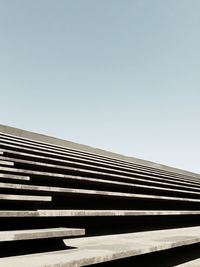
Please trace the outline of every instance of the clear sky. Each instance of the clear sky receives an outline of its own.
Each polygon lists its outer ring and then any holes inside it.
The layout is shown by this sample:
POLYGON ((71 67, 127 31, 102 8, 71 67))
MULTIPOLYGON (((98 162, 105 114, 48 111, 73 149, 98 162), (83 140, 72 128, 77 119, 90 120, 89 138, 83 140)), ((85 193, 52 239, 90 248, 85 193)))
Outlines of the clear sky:
POLYGON ((200 0, 194 0, 10 0, 0 0, 0 123, 15 127, 38 132, 97 147, 115 152, 161 163, 193 171, 200 172, 200 25, 200 0))

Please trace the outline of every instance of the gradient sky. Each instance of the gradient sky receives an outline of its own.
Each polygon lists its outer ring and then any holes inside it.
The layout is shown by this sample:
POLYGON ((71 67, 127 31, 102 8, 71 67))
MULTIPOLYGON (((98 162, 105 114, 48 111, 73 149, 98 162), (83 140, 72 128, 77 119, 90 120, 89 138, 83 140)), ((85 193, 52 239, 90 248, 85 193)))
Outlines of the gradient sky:
POLYGON ((0 0, 0 123, 58 137, 104 149, 193 171, 200 172, 200 59, 200 0, 52 0, 0 0))

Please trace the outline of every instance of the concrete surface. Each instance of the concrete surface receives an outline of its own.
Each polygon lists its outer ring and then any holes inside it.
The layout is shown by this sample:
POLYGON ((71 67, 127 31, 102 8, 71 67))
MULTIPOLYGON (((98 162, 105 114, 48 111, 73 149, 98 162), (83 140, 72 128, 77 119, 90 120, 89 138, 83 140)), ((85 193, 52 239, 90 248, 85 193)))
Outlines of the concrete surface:
POLYGON ((53 200, 51 198, 51 196, 41 196, 25 195, 16 195, 4 194, 0 194, 0 201, 29 201, 38 202, 36 201, 43 202, 43 201, 46 202, 53 200))
POLYGON ((179 173, 185 175, 191 175, 195 177, 200 178, 200 175, 198 174, 168 166, 148 161, 131 157, 124 156, 116 153, 114 153, 99 149, 90 147, 88 146, 79 144, 72 142, 49 136, 31 132, 25 130, 3 125, 0 125, 0 132, 13 136, 17 136, 22 138, 34 140, 51 144, 72 149, 80 150, 81 152, 84 151, 88 153, 99 154, 99 155, 111 158, 115 158, 119 160, 131 162, 151 167, 160 169, 179 173))
POLYGON ((181 264, 176 265, 173 267, 200 267, 200 258, 198 258, 181 264))
POLYGON ((44 186, 29 185, 19 184, 15 184, 1 183, 0 186, 2 188, 8 188, 17 190, 21 190, 38 191, 44 192, 66 194, 89 195, 111 197, 125 198, 134 199, 148 199, 166 201, 164 200, 171 201, 177 201, 192 202, 196 202, 194 203, 200 202, 200 199, 184 197, 174 197, 168 196, 150 195, 140 194, 128 193, 118 192, 106 191, 81 189, 71 188, 44 186))
POLYGON ((8 179, 21 180, 26 180, 26 181, 30 180, 30 177, 28 176, 16 175, 8 174, 0 173, 0 178, 8 179))
MULTIPOLYGON (((158 174, 163 177, 168 177, 175 178, 173 177, 189 180, 196 180, 198 181, 200 179, 191 176, 187 176, 182 174, 171 173, 166 171, 160 170, 153 170, 149 168, 142 166, 127 166, 126 168, 126 164, 111 162, 107 160, 102 159, 101 157, 96 159, 89 157, 91 156, 83 155, 69 154, 68 152, 56 150, 52 147, 43 148, 41 145, 38 145, 34 144, 36 145, 31 145, 31 151, 34 152, 47 155, 50 156, 54 155, 59 155, 66 159, 70 159, 75 160, 74 162, 75 164, 78 157, 80 159, 79 160, 84 162, 84 164, 91 163, 96 166, 97 164, 106 167, 106 166, 111 167, 111 166, 117 169, 117 167, 130 172, 132 169, 132 172, 136 172, 154 174, 158 174)), ((22 149, 26 150, 30 152, 30 147, 23 147, 23 144, 21 144, 21 140, 17 140, 19 141, 14 142, 15 146, 11 145, 11 147, 15 147, 19 146, 20 150, 22 149)), ((1 138, 2 143, 6 142, 6 146, 8 146, 7 142, 9 142, 13 143, 13 138, 10 140, 5 140, 1 138)), ((21 153, 19 152, 12 152, 15 153, 21 153)), ((66 162, 70 162, 68 161, 66 160, 66 162)))
MULTIPOLYGON (((129 178, 131 177, 133 178, 138 177, 147 178, 147 180, 153 180, 164 181, 173 182, 179 184, 195 184, 200 186, 200 181, 184 179, 182 176, 182 178, 172 177, 168 178, 164 177, 153 176, 146 174, 142 174, 131 172, 124 171, 106 167, 101 167, 94 165, 76 162, 74 161, 73 163, 70 161, 55 159, 54 158, 53 163, 56 161, 57 164, 48 163, 39 161, 37 155, 29 154, 29 155, 25 157, 30 157, 34 159, 32 160, 27 160, 4 156, 0 156, 0 160, 5 161, 15 162, 39 166, 43 166, 47 168, 51 168, 65 170, 74 170, 74 169, 80 172, 94 174, 105 175, 109 176, 129 178), (75 167, 67 166, 63 165, 59 165, 61 162, 66 164, 75 165, 75 167), (83 168, 78 168, 81 166, 83 168)), ((52 158, 42 156, 44 157, 41 158, 46 160, 44 161, 52 161, 52 158)), ((20 154, 18 153, 18 155, 22 155, 20 154)), ((40 160, 41 156, 39 156, 40 160)))
POLYGON ((174 211, 168 210, 46 210, 38 209, 37 211, 25 210, 26 211, 8 210, 4 210, 0 211, 0 217, 83 217, 90 216, 95 217, 100 216, 156 216, 189 215, 200 215, 200 209, 199 211, 193 210, 172 210, 174 211))
POLYGON ((54 252, 44 253, 12 257, 0 258, 0 266, 9 267, 13 267, 13 261, 15 266, 26 267, 61 267, 84 266, 92 264, 99 263, 132 256, 140 255, 157 251, 160 251, 172 248, 196 243, 200 243, 200 226, 196 227, 192 227, 177 229, 164 230, 144 232, 125 234, 112 235, 92 237, 88 237, 69 239, 64 241, 67 246, 72 247, 72 249, 54 252))
POLYGON ((24 230, 4 231, 0 231, 0 242, 11 241, 27 240, 34 239, 53 238, 59 237, 78 236, 85 235, 85 231, 84 229, 70 228, 51 228, 47 229, 36 229, 24 230))
POLYGON ((10 162, 6 160, 0 160, 0 165, 3 165, 14 166, 14 163, 12 162, 10 162))

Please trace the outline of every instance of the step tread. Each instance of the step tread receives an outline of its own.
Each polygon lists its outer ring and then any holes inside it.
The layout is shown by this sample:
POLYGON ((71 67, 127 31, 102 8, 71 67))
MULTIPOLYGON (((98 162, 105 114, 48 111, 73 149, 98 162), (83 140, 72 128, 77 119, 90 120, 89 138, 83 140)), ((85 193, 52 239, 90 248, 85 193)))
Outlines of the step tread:
POLYGON ((51 196, 43 196, 27 195, 22 195, 6 194, 0 194, 0 201, 10 200, 11 201, 33 201, 35 202, 40 201, 38 202, 43 201, 41 202, 45 201, 48 202, 52 200, 51 196))
POLYGON ((84 229, 72 228, 49 228, 47 229, 36 229, 18 230, 4 231, 0 231, 0 242, 11 241, 24 240, 33 239, 52 238, 60 237, 77 236, 86 234, 84 229))
POLYGON ((54 193, 61 194, 71 194, 96 196, 113 197, 123 198, 136 199, 149 199, 158 200, 177 201, 196 202, 200 202, 200 199, 184 197, 176 197, 166 196, 142 194, 130 193, 111 191, 94 190, 88 189, 67 188, 61 187, 46 186, 28 185, 22 184, 18 184, 0 183, 0 187, 3 188, 9 188, 15 190, 22 190, 33 191, 54 193))
POLYGON ((71 217, 75 216, 79 217, 84 216, 159 216, 186 215, 200 215, 200 210, 74 210, 53 210, 39 209, 35 211, 31 210, 19 211, 21 210, 4 210, 0 211, 0 217, 71 217))
POLYGON ((149 253, 192 244, 200 242, 200 226, 194 227, 181 228, 162 230, 150 231, 135 233, 88 237, 68 239, 64 240, 66 246, 72 247, 74 249, 67 250, 41 253, 22 256, 1 258, 0 261, 0 265, 6 267, 13 267, 13 261, 17 266, 26 267, 31 267, 34 261, 34 267, 42 267, 46 266, 50 267, 63 266, 67 267, 76 266, 83 266, 93 264, 100 263, 117 259, 149 253))
POLYGON ((30 177, 29 176, 17 175, 2 173, 0 173, 0 178, 9 179, 24 180, 29 181, 30 179, 30 177))

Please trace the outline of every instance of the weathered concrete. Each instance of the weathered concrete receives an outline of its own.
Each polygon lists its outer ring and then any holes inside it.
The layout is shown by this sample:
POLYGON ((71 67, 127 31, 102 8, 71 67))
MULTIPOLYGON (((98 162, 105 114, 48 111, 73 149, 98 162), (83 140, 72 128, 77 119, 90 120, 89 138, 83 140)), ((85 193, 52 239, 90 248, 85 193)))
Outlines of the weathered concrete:
POLYGON ((65 237, 78 236, 85 235, 85 231, 84 229, 70 228, 50 228, 48 229, 36 229, 24 230, 4 231, 0 231, 0 242, 11 241, 37 239, 50 238, 65 237))
POLYGON ((174 177, 172 176, 167 178, 167 177, 152 176, 147 174, 140 174, 136 172, 125 171, 121 170, 117 170, 112 168, 104 167, 88 164, 77 162, 76 161, 72 162, 73 161, 59 159, 37 155, 36 155, 29 153, 23 153, 17 152, 10 150, 1 150, 4 151, 11 151, 9 152, 15 155, 23 155, 25 154, 27 158, 30 158, 34 160, 29 160, 17 159, 12 157, 0 156, 0 159, 5 161, 6 160, 12 162, 17 162, 27 164, 37 165, 46 167, 51 168, 59 169, 70 170, 73 168, 75 168, 81 172, 86 172, 83 170, 87 170, 90 173, 94 173, 94 169, 95 171, 98 170, 100 174, 101 173, 108 173, 112 172, 112 174, 117 175, 121 175, 129 177, 140 177, 154 180, 163 181, 167 181, 171 182, 173 181, 176 183, 181 183, 185 182, 185 184, 190 184, 194 183, 195 184, 200 185, 200 180, 198 181, 192 179, 188 179, 181 177, 182 178, 174 177), (72 165, 72 164, 76 167, 70 167, 63 165, 59 165, 59 163, 63 163, 72 165), (49 162, 47 163, 43 163, 38 160, 42 159, 46 161, 50 161, 50 164, 49 162), (51 162, 56 163, 57 164, 52 164, 51 162), (83 168, 78 168, 81 167, 83 168))
POLYGON ((83 189, 69 188, 59 187, 41 186, 31 185, 17 184, 13 184, 1 183, 0 187, 3 188, 8 188, 18 190, 27 190, 35 192, 35 191, 48 192, 52 194, 53 193, 71 194, 84 195, 89 195, 109 197, 125 198, 134 199, 148 199, 164 201, 175 201, 194 202, 199 203, 200 199, 193 198, 179 197, 162 196, 158 195, 148 195, 142 194, 126 193, 118 192, 106 191, 83 189))
POLYGON ((138 210, 39 210, 35 211, 27 210, 23 211, 11 210, 6 210, 4 211, 0 211, 0 217, 5 217, 3 218, 10 217, 87 217, 120 216, 161 216, 192 215, 200 215, 200 211, 192 210, 138 210))
MULTIPOLYGON (((64 157, 62 158, 76 160, 78 159, 86 164, 89 162, 96 166, 98 163, 98 165, 107 166, 111 166, 114 168, 122 168, 123 170, 127 170, 135 172, 136 171, 140 173, 148 173, 156 175, 156 174, 164 177, 168 177, 173 178, 175 177, 188 180, 196 180, 198 181, 199 179, 192 176, 182 175, 184 174, 178 174, 161 170, 151 169, 150 167, 146 167, 141 165, 129 166, 129 164, 126 168, 126 162, 122 163, 119 163, 111 162, 105 159, 100 158, 102 157, 97 158, 93 158, 90 156, 73 154, 66 151, 55 150, 52 146, 47 146, 47 148, 44 144, 43 146, 36 144, 38 145, 31 145, 31 151, 41 153, 39 154, 54 155, 58 155, 64 157)), ((6 146, 9 145, 6 141, 16 144, 15 146, 10 146, 16 148, 20 145, 20 149, 29 150, 30 150, 30 148, 25 146, 24 148, 22 143, 21 145, 21 140, 15 141, 12 140, 16 137, 12 137, 10 141, 8 138, 8 140, 0 138, 0 140, 6 142, 6 146)), ((32 140, 29 144, 34 144, 32 140)))
POLYGON ((14 166, 14 163, 12 162, 10 162, 6 160, 0 160, 0 165, 3 165, 14 166))
POLYGON ((181 264, 175 265, 173 266, 176 267, 200 267, 200 258, 199 258, 192 260, 181 264))
POLYGON ((25 201, 42 202, 48 202, 52 200, 51 197, 52 196, 41 196, 25 195, 14 195, 4 194, 0 194, 0 201, 25 201))
POLYGON ((6 174, 0 173, 0 178, 8 179, 21 180, 26 180, 26 181, 30 180, 30 177, 28 176, 14 175, 10 174, 6 174))
POLYGON ((83 145, 68 141, 49 136, 36 133, 3 125, 0 125, 0 132, 13 136, 18 136, 18 137, 32 140, 36 140, 36 141, 48 143, 52 145, 61 146, 67 148, 78 150, 82 152, 92 153, 111 158, 114 158, 118 160, 127 161, 129 162, 147 166, 168 171, 170 171, 185 175, 190 175, 195 177, 200 178, 200 175, 198 174, 168 166, 148 161, 135 158, 131 157, 124 156, 119 154, 110 152, 103 150, 83 145))
MULTIPOLYGON (((42 163, 31 161, 27 161, 26 159, 26 163, 35 166, 42 166, 57 169, 59 170, 61 168, 66 170, 66 172, 68 171, 72 171, 79 174, 79 173, 92 175, 97 175, 101 177, 112 179, 114 179, 122 181, 126 180, 135 181, 141 181, 146 183, 163 184, 163 180, 165 181, 169 181, 168 184, 171 184, 172 180, 171 179, 167 179, 155 177, 148 177, 143 175, 142 177, 148 178, 149 179, 144 179, 140 178, 127 176, 123 175, 95 171, 77 168, 62 166, 62 167, 57 165, 51 164, 42 163)), ((68 175, 58 173, 44 172, 32 170, 28 170, 15 168, 11 168, 1 167, 0 165, 0 170, 10 172, 16 173, 20 173, 32 175, 37 175, 53 177, 67 178, 68 175)), ((199 187, 200 189, 200 184, 190 182, 182 181, 173 181, 173 184, 180 185, 192 185, 195 187, 199 187)))
MULTIPOLYGON (((164 191, 165 194, 169 193, 171 194, 172 193, 176 194, 177 193, 181 193, 185 195, 185 198, 187 195, 191 196, 191 195, 195 197, 200 195, 200 192, 196 191, 187 190, 183 190, 170 188, 160 187, 145 185, 134 184, 104 180, 92 178, 73 177, 69 177, 69 180, 85 181, 89 182, 93 182, 98 185, 99 183, 104 184, 115 185, 119 186, 119 191, 122 192, 124 187, 132 188, 134 194, 134 189, 140 188, 141 189, 145 189, 152 190, 156 192, 164 191)), ((11 183, 5 182, 7 183, 0 182, 0 189, 24 190, 38 191, 42 191, 46 192, 46 191, 62 193, 68 192, 69 191, 64 189, 66 188, 61 187, 50 187, 30 185, 19 184, 11 183)))
POLYGON ((50 217, 56 217, 60 216, 69 217, 79 216, 77 217, 88 216, 138 216, 155 216, 182 215, 199 215, 200 211, 171 211, 165 210, 161 211, 157 210, 38 210, 38 215, 42 217, 50 217))
POLYGON ((61 267, 84 266, 92 264, 99 263, 132 256, 145 254, 148 253, 191 244, 198 243, 200 242, 200 227, 189 227, 187 228, 175 229, 144 232, 125 234, 90 237, 70 239, 65 240, 66 245, 74 248, 75 249, 54 252, 44 253, 13 257, 1 258, 0 261, 0 265, 6 267, 13 267, 13 261, 15 266, 26 267, 61 267))

